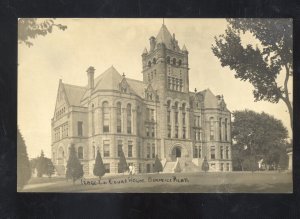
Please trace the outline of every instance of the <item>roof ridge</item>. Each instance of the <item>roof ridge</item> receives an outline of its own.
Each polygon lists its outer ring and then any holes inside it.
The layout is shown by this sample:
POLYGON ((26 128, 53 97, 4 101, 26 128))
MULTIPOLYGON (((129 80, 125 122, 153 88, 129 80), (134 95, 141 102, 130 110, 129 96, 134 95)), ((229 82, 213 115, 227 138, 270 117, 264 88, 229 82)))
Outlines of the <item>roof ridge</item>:
POLYGON ((66 85, 67 85, 67 86, 79 88, 86 89, 86 87, 84 86, 76 85, 64 83, 61 84, 66 85))

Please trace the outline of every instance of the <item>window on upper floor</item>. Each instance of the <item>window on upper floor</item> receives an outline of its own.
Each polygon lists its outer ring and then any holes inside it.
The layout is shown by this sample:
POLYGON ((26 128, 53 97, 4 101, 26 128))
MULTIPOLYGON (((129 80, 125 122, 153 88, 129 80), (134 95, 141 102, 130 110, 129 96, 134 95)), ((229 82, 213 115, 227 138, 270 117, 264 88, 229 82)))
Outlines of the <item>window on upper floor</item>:
POLYGON ((211 146, 210 152, 211 158, 212 160, 216 159, 215 148, 214 146, 211 146))
POLYGON ((148 67, 151 67, 151 61, 148 61, 148 67))
POLYGON ((123 148, 122 140, 118 140, 118 145, 117 156, 120 157, 122 152, 122 146, 123 148))
POLYGON ((103 143, 103 156, 105 157, 109 157, 110 155, 110 144, 109 140, 104 140, 103 143))
POLYGON ((219 139, 221 142, 222 138, 222 118, 219 118, 219 139))
POLYGON ((156 58, 153 58, 153 64, 156 64, 157 61, 156 58))
POLYGON ((178 66, 181 66, 182 62, 182 60, 180 58, 178 61, 178 66))
POLYGON ((83 122, 82 121, 78 121, 77 124, 78 137, 79 136, 83 136, 83 122))
POLYGON ((174 65, 176 65, 176 58, 173 58, 172 63, 174 65))
POLYGON ((210 140, 214 140, 214 119, 212 116, 209 121, 210 133, 210 140))
POLYGON ((170 58, 171 57, 167 56, 167 63, 170 64, 170 58))
POLYGON ((152 147, 152 158, 155 158, 155 144, 153 142, 152 147))
POLYGON ((225 122, 225 134, 224 132, 225 137, 225 141, 228 141, 228 136, 227 123, 228 121, 226 117, 225 122))
POLYGON ((122 129, 121 131, 122 124, 122 120, 121 109, 121 104, 119 101, 117 104, 117 133, 121 133, 122 129))
POLYGON ((130 159, 133 155, 133 145, 132 141, 128 141, 128 157, 130 157, 130 159))
POLYGON ((104 102, 103 102, 102 106, 103 110, 102 108, 103 114, 103 131, 104 133, 109 132, 110 114, 110 110, 108 106, 108 102, 106 101, 104 102))
POLYGON ((127 107, 127 133, 130 134, 132 133, 132 123, 131 119, 132 121, 131 105, 132 104, 128 104, 127 107))

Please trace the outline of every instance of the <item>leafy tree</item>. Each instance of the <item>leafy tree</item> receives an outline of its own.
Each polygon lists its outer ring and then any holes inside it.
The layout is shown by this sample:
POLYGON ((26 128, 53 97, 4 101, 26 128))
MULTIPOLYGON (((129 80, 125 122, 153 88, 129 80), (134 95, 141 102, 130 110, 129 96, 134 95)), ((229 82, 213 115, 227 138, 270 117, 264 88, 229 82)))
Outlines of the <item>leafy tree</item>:
POLYGON ((51 177, 55 172, 55 168, 53 164, 51 159, 47 158, 45 158, 45 163, 47 164, 47 168, 45 174, 47 174, 50 179, 51 177))
POLYGON ((43 175, 47 173, 47 161, 44 155, 43 149, 42 151, 41 149, 41 153, 40 157, 37 158, 37 164, 36 168, 37 170, 37 175, 38 177, 42 177, 43 175))
POLYGON ((229 24, 224 34, 220 35, 219 37, 215 37, 215 45, 212 45, 212 50, 214 54, 220 60, 222 67, 226 66, 235 71, 235 77, 243 81, 249 81, 254 87, 253 94, 256 101, 264 100, 273 103, 277 103, 280 99, 285 103, 288 109, 290 117, 290 124, 293 129, 293 108, 289 96, 288 83, 289 79, 293 74, 292 65, 293 67, 293 52, 292 21, 289 19, 250 19, 227 19, 229 24), (241 36, 247 32, 251 34, 260 42, 262 49, 249 44, 243 47, 241 36), (279 85, 276 80, 281 71, 285 73, 285 78, 283 82, 283 86, 279 85))
POLYGON ((25 143, 23 138, 18 128, 17 133, 17 186, 18 190, 19 190, 23 189, 24 185, 26 185, 28 182, 31 176, 31 172, 30 163, 28 157, 25 143))
POLYGON ((93 168, 93 173, 94 175, 99 177, 100 180, 101 178, 105 173, 105 166, 104 166, 102 158, 100 153, 98 149, 97 154, 97 156, 96 157, 94 169, 93 168))
POLYGON ((209 165, 206 157, 205 155, 204 160, 202 164, 202 170, 206 172, 209 170, 209 165))
POLYGON ((74 184, 76 180, 82 178, 84 174, 83 169, 83 167, 80 162, 77 156, 76 155, 75 146, 72 144, 70 148, 69 158, 67 164, 66 177, 67 179, 70 178, 73 180, 73 184, 74 184))
POLYGON ((19 43, 23 43, 29 47, 33 45, 33 43, 29 40, 34 39, 38 36, 44 36, 48 34, 48 33, 52 33, 53 28, 56 27, 59 29, 64 31, 67 27, 67 26, 61 24, 57 24, 53 21, 56 19, 47 19, 27 18, 20 18, 18 21, 18 41, 19 43))
POLYGON ((128 164, 127 164, 125 156, 123 150, 121 150, 120 153, 120 155, 118 167, 119 168, 118 171, 119 173, 123 173, 128 171, 129 169, 128 164))
POLYGON ((158 155, 156 155, 155 160, 154 167, 154 171, 159 173, 159 172, 163 171, 163 167, 161 162, 158 157, 158 155))
POLYGON ((255 168, 252 164, 256 164, 256 157, 259 156, 263 158, 267 163, 271 164, 273 163, 278 164, 279 160, 279 152, 285 144, 285 141, 287 137, 287 129, 283 125, 281 121, 276 119, 272 116, 265 113, 257 113, 253 111, 247 110, 242 111, 234 111, 233 114, 234 121, 232 123, 232 136, 235 143, 233 147, 239 153, 233 153, 233 156, 238 157, 242 157, 242 159, 250 159, 250 164, 252 165, 251 170, 254 170, 255 168))

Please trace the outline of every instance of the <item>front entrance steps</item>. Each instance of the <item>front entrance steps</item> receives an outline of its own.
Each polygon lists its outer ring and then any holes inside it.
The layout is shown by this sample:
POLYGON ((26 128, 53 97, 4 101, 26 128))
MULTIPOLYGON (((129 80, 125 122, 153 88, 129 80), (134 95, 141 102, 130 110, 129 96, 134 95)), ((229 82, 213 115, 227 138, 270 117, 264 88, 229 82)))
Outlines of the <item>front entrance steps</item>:
POLYGON ((165 165, 164 166, 163 172, 166 173, 183 172, 202 172, 200 164, 199 166, 198 166, 190 160, 179 158, 177 158, 177 161, 166 161, 165 165), (175 164, 178 162, 180 164, 175 164), (175 170, 176 168, 176 172, 175 170))

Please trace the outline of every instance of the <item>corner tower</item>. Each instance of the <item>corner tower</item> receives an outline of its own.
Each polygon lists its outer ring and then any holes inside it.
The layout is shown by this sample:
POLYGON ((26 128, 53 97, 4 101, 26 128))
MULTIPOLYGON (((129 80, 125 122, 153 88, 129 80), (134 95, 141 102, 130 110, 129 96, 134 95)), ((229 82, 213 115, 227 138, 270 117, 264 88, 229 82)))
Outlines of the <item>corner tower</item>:
POLYGON ((176 39, 175 34, 171 35, 166 26, 163 24, 156 37, 152 36, 150 38, 150 44, 149 51, 145 48, 142 55, 143 72, 143 80, 145 83, 152 84, 153 88, 158 91, 159 97, 164 99, 169 92, 183 93, 187 94, 189 92, 188 57, 188 51, 184 45, 181 50, 176 39))

